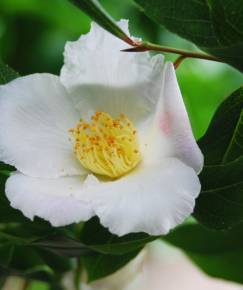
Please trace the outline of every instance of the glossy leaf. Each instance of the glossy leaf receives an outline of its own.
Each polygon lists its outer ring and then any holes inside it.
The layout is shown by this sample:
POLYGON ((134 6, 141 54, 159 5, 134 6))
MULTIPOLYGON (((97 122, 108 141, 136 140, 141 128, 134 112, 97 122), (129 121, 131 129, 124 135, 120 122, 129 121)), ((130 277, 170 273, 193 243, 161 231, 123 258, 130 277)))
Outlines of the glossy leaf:
POLYGON ((242 178, 243 170, 243 157, 242 157, 232 162, 224 165, 206 166, 200 176, 200 178, 202 185, 202 190, 199 197, 196 202, 196 206, 194 211, 194 215, 200 222, 209 227, 216 229, 222 229, 229 228, 243 221, 243 182, 242 178))
POLYGON ((243 71, 243 57, 242 53, 243 49, 243 0, 213 0, 209 1, 201 0, 187 0, 183 1, 179 0, 134 0, 151 19, 164 26, 169 30, 191 41, 204 51, 213 55, 226 62, 243 71))
POLYGON ((202 186, 202 191, 196 202, 196 206, 194 212, 194 216, 202 223, 212 228, 219 229, 223 229, 231 227, 243 221, 243 142, 242 134, 243 128, 242 120, 243 98, 243 89, 241 88, 234 93, 223 102, 215 114, 205 136, 198 142, 205 156, 205 167, 200 175, 200 179, 202 186))
POLYGON ((242 152, 238 150, 241 146, 242 139, 237 136, 241 134, 242 126, 242 115, 241 117, 243 106, 243 87, 237 90, 222 103, 217 110, 205 135, 199 141, 199 145, 202 150, 204 154, 205 160, 205 165, 214 165, 221 164, 241 156, 242 152), (234 143, 238 144, 239 146, 232 149, 232 146, 234 143))

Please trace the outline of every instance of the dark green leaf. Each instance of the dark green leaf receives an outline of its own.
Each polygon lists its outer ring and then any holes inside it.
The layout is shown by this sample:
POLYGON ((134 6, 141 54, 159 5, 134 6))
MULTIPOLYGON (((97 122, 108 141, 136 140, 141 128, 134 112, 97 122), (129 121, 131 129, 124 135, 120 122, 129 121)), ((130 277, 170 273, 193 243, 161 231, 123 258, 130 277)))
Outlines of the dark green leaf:
POLYGON ((221 255, 203 255, 191 253, 188 253, 188 256, 206 273, 214 277, 219 278, 225 279, 239 283, 243 283, 242 269, 243 265, 242 260, 243 262, 243 250, 238 250, 240 251, 222 253, 221 255))
POLYGON ((24 247, 14 246, 7 264, 0 263, 0 276, 8 276, 12 275, 25 277, 28 278, 51 282, 54 278, 54 274, 53 270, 49 267, 45 263, 42 259, 32 248, 28 247, 28 248, 24 247), (28 255, 25 254, 28 253, 28 255))
POLYGON ((163 237, 163 240, 167 241, 175 246, 184 250, 184 251, 196 254, 209 255, 219 255, 223 253, 241 250, 243 250, 243 246, 242 242, 243 236, 243 224, 226 231, 218 231, 209 229, 203 226, 196 223, 191 224, 186 224, 179 226, 174 230, 167 235, 163 237))
POLYGON ((243 57, 242 53, 243 49, 243 0, 213 0, 209 1, 203 0, 182 0, 135 0, 147 15, 156 22, 164 26, 171 31, 193 42, 203 50, 234 66, 243 72, 243 57))
POLYGON ((55 254, 49 251, 42 249, 37 249, 35 248, 36 253, 40 256, 46 265, 47 265, 56 272, 61 273, 67 272, 68 271, 72 268, 70 259, 64 257, 59 255, 60 254, 55 254))
POLYGON ((56 254, 67 257, 79 257, 85 255, 91 255, 95 252, 91 250, 88 247, 83 244, 79 242, 64 236, 51 236, 53 237, 48 237, 44 239, 39 240, 33 243, 32 244, 32 245, 37 246, 43 249, 45 249, 56 254))
POLYGON ((226 152, 225 153, 222 162, 223 160, 223 163, 232 161, 239 157, 243 155, 243 110, 242 110, 236 126, 229 145, 226 152))
POLYGON ((81 241, 90 248, 101 253, 107 254, 118 255, 122 255, 127 253, 138 249, 142 247, 147 243, 153 241, 157 237, 153 237, 146 234, 141 233, 135 234, 131 234, 120 237, 113 235, 105 228, 101 226, 97 218, 93 218, 85 224, 82 232, 81 241))
POLYGON ((5 84, 18 77, 19 77, 19 74, 16 72, 11 68, 8 65, 4 64, 0 59, 0 85, 3 84, 5 84))
POLYGON ((206 165, 200 175, 200 179, 202 186, 202 191, 196 202, 196 206, 194 211, 194 215, 200 222, 209 227, 216 229, 223 229, 231 227, 243 221, 243 149, 243 140, 242 135, 243 127, 242 120, 243 98, 243 89, 241 88, 234 93, 222 103, 212 120, 208 130, 199 143, 204 155, 206 165))
POLYGON ((163 238, 165 240, 175 246, 183 249, 190 258, 203 270, 208 274, 215 277, 226 279, 243 284, 242 267, 243 269, 243 246, 242 242, 243 234, 243 226, 242 224, 229 231, 213 231, 205 228, 197 224, 191 224, 189 225, 184 225, 179 227, 163 238))
POLYGON ((8 267, 12 260, 12 258, 14 251, 14 246, 12 244, 0 241, 0 265, 3 266, 8 267))
POLYGON ((0 275, 6 275, 4 276, 13 275, 22 276, 28 278, 51 282, 54 282, 56 273, 60 273, 59 274, 70 271, 72 267, 71 262, 69 259, 56 255, 47 251, 34 248, 30 246, 15 246, 8 244, 6 244, 0 247, 0 269, 2 272, 0 275))
POLYGON ((118 270, 124 266, 130 261, 134 258, 135 258, 139 251, 135 251, 122 255, 107 255, 99 254, 92 256, 87 256, 82 258, 83 263, 88 274, 88 281, 91 282, 95 280, 99 279, 114 273, 114 272, 118 270))
POLYGON ((115 22, 111 17, 103 8, 99 3, 97 0, 69 0, 72 2, 76 5, 96 22, 105 29, 114 35, 130 44, 134 43, 133 42, 129 37, 115 22))
POLYGON ((243 87, 237 90, 230 96, 221 104, 216 112, 206 133, 199 141, 199 145, 202 150, 204 154, 205 160, 205 165, 215 165, 223 163, 230 160, 238 158, 242 154, 241 147, 242 138, 239 138, 241 134, 242 129, 242 115, 241 117, 243 106, 243 87), (235 147, 235 143, 239 145, 235 147))
MULTIPOLYGON (((19 211, 11 207, 9 202, 5 195, 5 183, 7 179, 7 175, 3 174, 0 173, 0 223, 4 223, 15 222, 19 223, 20 222, 29 222, 29 220, 23 216, 23 214, 19 211)), ((5 170, 9 170, 11 168, 10 167, 1 163, 0 164, 0 171, 1 169, 5 170)))
POLYGON ((41 224, 40 226, 39 221, 35 222, 32 222, 28 220, 26 222, 20 223, 11 223, 3 224, 0 231, 0 239, 5 240, 14 245, 24 246, 28 245, 32 245, 35 241, 37 241, 41 238, 52 235, 55 233, 55 230, 48 226, 41 224))
POLYGON ((232 162, 224 165, 212 166, 206 166, 200 176, 200 178, 202 185, 202 192, 197 200, 194 215, 200 222, 212 228, 219 229, 228 228, 243 221, 243 182, 242 178, 243 174, 243 157, 242 157, 232 162))

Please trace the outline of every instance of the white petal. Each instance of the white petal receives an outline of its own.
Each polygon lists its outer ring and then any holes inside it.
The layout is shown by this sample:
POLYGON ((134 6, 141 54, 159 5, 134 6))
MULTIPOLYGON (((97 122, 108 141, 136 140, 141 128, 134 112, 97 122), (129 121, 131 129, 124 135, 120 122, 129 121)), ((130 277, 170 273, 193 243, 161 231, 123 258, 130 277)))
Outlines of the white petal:
MULTIPOLYGON (((120 52, 128 46, 125 43, 102 28, 97 24, 93 22, 89 33, 81 36, 79 40, 72 42, 67 42, 65 47, 64 58, 65 63, 61 71, 61 79, 67 88, 79 87, 80 85, 95 84, 123 87, 134 83, 134 80, 137 80, 138 76, 141 72, 139 69, 149 70, 148 63, 150 58, 148 53, 132 53, 120 52)), ((123 30, 128 30, 128 22, 124 20, 117 23, 123 30)))
POLYGON ((22 211, 24 215, 32 219, 36 216, 43 218, 51 222, 52 226, 62 226, 77 222, 87 220, 96 213, 99 217, 101 222, 104 226, 108 227, 111 232, 120 236, 132 232, 145 232, 152 235, 158 235, 165 234, 192 213, 196 198, 200 191, 200 184, 197 176, 194 170, 176 159, 165 159, 161 165, 146 167, 142 167, 126 176, 116 181, 102 182, 92 175, 86 177, 65 177, 54 179, 41 179, 26 176, 20 173, 13 174, 8 180, 6 184, 6 194, 13 207, 22 211))
POLYGON ((198 174, 201 170, 203 165, 203 156, 199 148, 193 135, 190 123, 176 77, 175 71, 172 63, 166 63, 164 68, 163 87, 159 100, 157 104, 157 108, 154 119, 152 123, 152 128, 150 127, 148 133, 144 132, 142 148, 144 155, 144 161, 149 163, 160 162, 165 157, 176 157, 189 166, 193 168, 198 174))
POLYGON ((171 159, 164 159, 160 165, 156 165, 149 167, 143 167, 115 181, 103 183, 90 189, 86 196, 87 200, 92 202, 94 210, 99 217, 101 222, 104 226, 108 227, 111 232, 120 236, 126 234, 133 232, 145 232, 152 235, 158 235, 165 234, 172 228, 181 222, 192 213, 196 198, 200 191, 200 183, 196 174, 193 169, 185 165, 180 160, 169 158, 171 159))
POLYGON ((72 145, 68 139, 69 138, 68 129, 72 128, 79 118, 78 114, 75 110, 64 87, 61 84, 57 76, 46 74, 35 74, 26 77, 22 77, 15 80, 6 85, 0 87, 0 160, 12 165, 25 174, 35 177, 55 177, 67 175, 81 174, 84 170, 75 157, 73 152, 72 145))
MULTIPOLYGON (((130 53, 120 51, 127 47, 123 41, 115 37, 93 22, 91 30, 87 35, 82 36, 78 41, 66 43, 64 55, 65 63, 61 71, 61 80, 71 93, 76 106, 85 119, 98 110, 106 111, 115 117, 123 112, 134 122, 144 120, 155 108, 161 87, 161 73, 163 69, 163 56, 158 56, 151 58, 148 53, 130 53)), ((128 31, 128 22, 123 20, 118 23, 124 30, 128 31)))
POLYGON ((80 177, 62 177, 54 179, 44 179, 29 177, 17 172, 10 176, 6 183, 6 194, 11 203, 11 206, 21 211, 27 217, 33 220, 35 216, 42 218, 50 222, 54 226, 64 226, 73 223, 87 220, 94 215, 89 203, 82 201, 82 194, 88 187, 80 177))

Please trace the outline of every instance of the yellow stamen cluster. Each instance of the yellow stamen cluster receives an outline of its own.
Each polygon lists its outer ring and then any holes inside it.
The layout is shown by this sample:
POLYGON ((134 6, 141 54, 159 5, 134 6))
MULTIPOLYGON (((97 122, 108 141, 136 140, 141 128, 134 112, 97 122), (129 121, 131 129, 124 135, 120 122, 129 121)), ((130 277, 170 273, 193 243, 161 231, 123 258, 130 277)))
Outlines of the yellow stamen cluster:
POLYGON ((124 114, 120 114, 119 118, 113 119, 108 113, 102 112, 96 112, 91 118, 93 122, 87 123, 81 119, 75 128, 69 130, 71 133, 75 141, 74 150, 77 157, 83 166, 94 173, 107 176, 114 178, 120 177, 137 166, 141 159, 141 155, 139 151, 137 136, 137 133, 132 123, 124 114))

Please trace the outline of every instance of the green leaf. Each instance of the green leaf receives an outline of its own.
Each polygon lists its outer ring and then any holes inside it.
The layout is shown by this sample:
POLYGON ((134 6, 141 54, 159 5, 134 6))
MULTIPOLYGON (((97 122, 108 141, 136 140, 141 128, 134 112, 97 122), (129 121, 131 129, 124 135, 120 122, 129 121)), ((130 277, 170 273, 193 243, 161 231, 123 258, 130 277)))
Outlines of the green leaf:
POLYGON ((102 27, 114 35, 121 39, 130 44, 133 44, 133 40, 120 28, 112 18, 103 8, 99 3, 98 1, 94 0, 69 0, 72 2, 77 6, 84 12, 89 16, 102 27))
POLYGON ((196 206, 194 210, 194 215, 200 222, 209 227, 216 229, 222 229, 229 228, 243 221, 243 183, 242 179, 243 173, 243 157, 242 157, 232 162, 223 165, 205 166, 200 176, 202 186, 202 190, 196 202, 196 206))
POLYGON ((226 152, 225 153, 222 161, 223 163, 228 162, 229 162, 236 159, 238 157, 243 155, 243 110, 242 110, 233 134, 231 138, 231 140, 226 152))
POLYGON ((16 72, 11 68, 8 65, 4 64, 0 59, 0 85, 5 84, 9 82, 18 77, 19 77, 19 74, 16 72))
POLYGON ((55 235, 55 236, 48 237, 44 239, 41 239, 32 243, 32 245, 37 246, 43 249, 45 249, 56 254, 67 257, 79 257, 85 255, 92 255, 94 252, 86 246, 80 242, 69 238, 64 236, 59 236, 55 235))
POLYGON ((0 262, 1 270, 5 269, 2 275, 13 275, 13 274, 26 277, 50 281, 54 279, 54 273, 62 273, 66 272, 70 270, 72 266, 71 261, 67 258, 53 253, 44 249, 37 247, 32 246, 30 241, 21 244, 21 242, 17 241, 8 236, 0 235, 0 262))
POLYGON ((203 0, 182 0, 134 0, 151 19, 164 26, 169 30, 194 43, 200 48, 205 51, 232 65, 243 72, 243 0, 213 0, 209 1, 203 0))
POLYGON ((242 242, 243 234, 243 224, 229 231, 213 231, 205 228, 197 224, 189 224, 180 226, 165 237, 163 239, 175 246, 180 248, 185 251, 188 256, 203 270, 208 274, 215 277, 229 280, 240 283, 243 283, 242 269, 243 267, 243 246, 242 242))
POLYGON ((85 223, 83 228, 81 237, 81 241, 91 249, 104 254, 121 255, 134 251, 141 248, 147 243, 152 241, 156 239, 157 237, 150 236, 146 234, 140 233, 135 234, 131 234, 120 237, 113 235, 105 228, 101 226, 97 218, 94 218, 85 223))
POLYGON ((29 247, 13 246, 11 252, 9 255, 8 263, 4 263, 2 259, 0 261, 0 276, 13 276, 11 275, 26 277, 26 278, 35 279, 48 282, 53 281, 54 277, 54 273, 53 271, 33 249, 29 247), (28 255, 25 254, 28 253, 28 255))
POLYGON ((243 246, 242 242, 243 236, 243 224, 226 231, 218 231, 209 229, 197 223, 187 224, 181 225, 162 238, 162 239, 187 252, 204 255, 219 255, 223 253, 228 252, 234 251, 243 250, 243 246))
POLYGON ((242 129, 242 120, 243 98, 243 87, 237 90, 222 103, 219 107, 214 116, 206 133, 199 141, 199 145, 202 150, 204 154, 205 160, 205 165, 214 165, 221 164, 241 156, 242 152, 240 149, 242 140, 241 133, 242 129), (238 143, 238 148, 234 145, 238 143), (234 147, 233 149, 232 144, 234 147))
POLYGON ((205 135, 198 143, 201 148, 205 158, 205 167, 200 175, 200 179, 202 186, 202 191, 196 202, 196 206, 194 212, 194 216, 203 224, 211 228, 218 229, 222 229, 229 228, 243 221, 243 149, 243 140, 242 136, 243 128, 242 120, 243 98, 243 88, 240 88, 223 102, 215 114, 209 127, 205 135))
POLYGON ((4 175, 3 172, 9 172, 9 171, 11 167, 0 162, 0 223, 7 223, 18 222, 16 223, 23 222, 29 222, 29 220, 25 217, 23 215, 20 211, 15 209, 11 207, 9 202, 5 195, 5 183, 8 177, 5 173, 4 175))
POLYGON ((91 256, 82 257, 82 261, 85 268, 88 274, 88 282, 91 282, 109 275, 112 274, 124 266, 135 257, 139 252, 139 250, 125 254, 121 255, 108 255, 98 254, 91 256))
MULTIPOLYGON (((11 171, 15 170, 14 167, 13 167, 2 162, 0 162, 0 223, 9 222, 23 222, 28 220, 22 215, 20 211, 13 209, 10 205, 5 195, 5 183, 11 171)), ((6 84, 7 83, 18 77, 20 75, 7 65, 5 64, 0 60, 0 85, 6 84)))
MULTIPOLYGON (((71 261, 71 260, 59 255, 43 249, 37 249, 35 248, 36 253, 40 256, 44 263, 56 272, 61 273, 68 272, 72 268, 71 261)), ((27 248, 26 250, 28 250, 27 248)))
POLYGON ((14 246, 11 244, 7 242, 7 244, 5 241, 5 243, 1 241, 0 244, 0 265, 3 266, 7 267, 11 263, 13 254, 14 252, 14 246))

